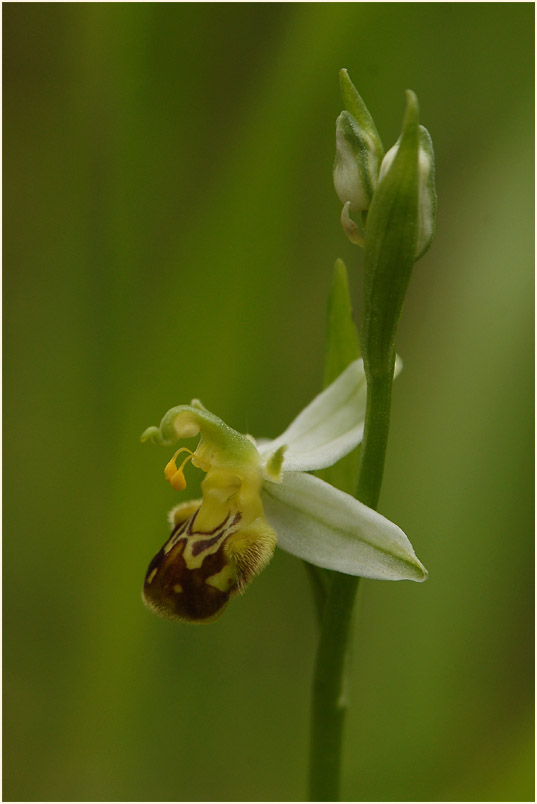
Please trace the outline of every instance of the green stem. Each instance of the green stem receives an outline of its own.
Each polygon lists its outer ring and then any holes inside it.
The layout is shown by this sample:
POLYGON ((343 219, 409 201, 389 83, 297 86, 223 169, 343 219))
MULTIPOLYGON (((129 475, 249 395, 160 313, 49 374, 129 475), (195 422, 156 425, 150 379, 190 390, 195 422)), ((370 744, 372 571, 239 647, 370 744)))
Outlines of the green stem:
POLYGON ((380 375, 368 376, 366 413, 361 458, 360 472, 356 497, 367 506, 376 510, 382 483, 389 428, 394 368, 394 360, 392 360, 386 372, 380 375))
POLYGON ((312 709, 312 727, 310 756, 309 801, 339 801, 339 792, 343 725, 348 703, 346 688, 346 673, 349 636, 353 607, 359 579, 355 577, 338 573, 333 579, 325 607, 314 674, 312 709))
POLYGON ((323 614, 328 592, 328 578, 332 575, 331 571, 323 569, 313 565, 306 561, 302 561, 310 580, 312 592, 316 610, 318 625, 322 625, 323 614))
MULTIPOLYGON (((328 594, 325 606, 314 674, 312 705, 312 729, 310 751, 309 797, 311 801, 339 801, 342 737, 345 714, 348 707, 347 689, 348 651, 353 609, 360 578, 335 572, 328 594)), ((393 373, 393 363, 390 371, 381 376, 369 377, 366 414, 357 497, 369 507, 376 508, 380 494, 389 427, 393 373)))

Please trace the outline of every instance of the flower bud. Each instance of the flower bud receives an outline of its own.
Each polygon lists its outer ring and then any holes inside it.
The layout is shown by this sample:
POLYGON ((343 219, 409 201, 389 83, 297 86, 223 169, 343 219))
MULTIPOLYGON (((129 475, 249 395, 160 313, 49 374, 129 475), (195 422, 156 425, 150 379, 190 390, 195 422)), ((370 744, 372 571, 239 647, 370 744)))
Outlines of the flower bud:
MULTIPOLYGON (((418 129, 419 144, 418 157, 418 222, 415 257, 416 261, 427 251, 432 241, 435 229, 437 204, 436 197, 434 159, 434 152, 430 134, 424 126, 420 125, 418 129)), ((395 145, 389 149, 384 158, 380 168, 379 181, 385 176, 392 164, 399 149, 400 137, 395 145)))
POLYGON ((346 70, 342 70, 340 74, 342 95, 346 108, 338 117, 336 123, 336 154, 333 172, 334 187, 343 207, 341 218, 343 229, 352 242, 363 245, 363 239, 359 227, 351 218, 351 214, 358 215, 368 209, 378 180, 380 165, 384 151, 373 120, 363 101, 351 81, 346 70))
POLYGON ((370 136, 360 128, 352 116, 344 110, 336 120, 336 155, 333 172, 334 186, 339 199, 343 205, 350 201, 349 211, 355 213, 363 211, 368 208, 376 184, 380 166, 370 136))

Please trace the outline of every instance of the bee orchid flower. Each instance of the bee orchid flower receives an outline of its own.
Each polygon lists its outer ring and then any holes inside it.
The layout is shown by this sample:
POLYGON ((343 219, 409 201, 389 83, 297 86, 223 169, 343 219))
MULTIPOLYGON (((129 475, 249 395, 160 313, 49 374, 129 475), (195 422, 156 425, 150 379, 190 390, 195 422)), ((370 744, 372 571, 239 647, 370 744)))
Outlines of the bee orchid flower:
POLYGON ((165 414, 159 427, 149 427, 141 437, 169 447, 181 440, 201 436, 194 451, 181 446, 165 467, 165 477, 179 492, 185 488, 184 465, 189 461, 206 474, 201 486, 202 498, 177 505, 170 514, 172 534, 147 569, 143 593, 144 602, 159 615, 186 622, 212 622, 221 615, 230 598, 243 592, 248 582, 268 564, 276 545, 314 565, 352 575, 385 580, 425 580, 427 573, 401 529, 351 496, 308 473, 334 464, 362 441, 366 403, 366 383, 362 359, 355 361, 301 412, 282 435, 272 441, 260 440, 236 432, 195 400, 189 405, 176 406, 165 414), (178 468, 177 456, 187 454, 178 468))

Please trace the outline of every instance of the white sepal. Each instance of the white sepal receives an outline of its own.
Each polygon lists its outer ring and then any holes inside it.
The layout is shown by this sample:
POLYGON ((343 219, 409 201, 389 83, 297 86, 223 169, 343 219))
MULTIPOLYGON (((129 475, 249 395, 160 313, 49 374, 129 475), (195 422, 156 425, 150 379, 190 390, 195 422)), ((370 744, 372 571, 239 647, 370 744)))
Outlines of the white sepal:
POLYGON ((421 582, 427 578, 427 572, 416 556, 408 539, 399 527, 347 494, 338 490, 316 477, 298 472, 285 472, 282 484, 264 483, 262 497, 266 518, 277 534, 279 547, 317 566, 352 575, 381 580, 411 580, 421 582))
MULTIPOLYGON (((258 443, 258 449, 264 461, 282 445, 287 445, 283 463, 283 471, 311 471, 331 466, 355 448, 362 441, 365 416, 367 388, 362 358, 349 365, 336 380, 318 395, 294 420, 282 435, 272 441, 258 443)), ((398 375, 402 368, 402 361, 397 357, 395 367, 394 378, 398 375)))
POLYGON ((314 399, 294 420, 282 435, 271 442, 258 447, 261 457, 266 457, 283 445, 287 445, 283 467, 284 471, 306 471, 323 468, 333 464, 357 446, 362 441, 366 401, 366 382, 362 359, 358 359, 349 365, 345 371, 329 386, 314 399))

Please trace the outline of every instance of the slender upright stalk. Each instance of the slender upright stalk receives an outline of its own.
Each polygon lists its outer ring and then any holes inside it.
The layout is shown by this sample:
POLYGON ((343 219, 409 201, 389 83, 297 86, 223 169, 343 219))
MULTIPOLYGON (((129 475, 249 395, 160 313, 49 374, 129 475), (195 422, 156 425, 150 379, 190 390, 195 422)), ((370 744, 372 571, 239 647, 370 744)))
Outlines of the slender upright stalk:
POLYGON ((362 502, 369 507, 376 510, 382 483, 389 428, 394 368, 394 360, 385 374, 367 377, 367 404, 359 479, 356 496, 362 502))
POLYGON ((350 628, 355 597, 357 593, 359 578, 335 573, 325 607, 315 668, 312 699, 312 720, 310 753, 309 801, 339 801, 342 738, 344 719, 348 705, 346 675, 350 628))
MULTIPOLYGON (((334 573, 325 606, 314 674, 312 705, 312 723, 310 753, 309 799, 313 801, 339 801, 342 739, 344 720, 348 706, 347 679, 349 639, 352 614, 359 581, 357 577, 338 573, 334 573)), ((369 507, 376 508, 381 487, 389 427, 393 373, 393 369, 391 374, 369 379, 364 437, 357 497, 369 507)))
MULTIPOLYGON (((346 108, 339 116, 336 125, 336 158, 334 170, 334 186, 343 205, 342 218, 343 229, 351 241, 363 245, 365 250, 361 344, 367 381, 367 401, 357 498, 370 508, 376 509, 381 489, 389 428, 397 328, 413 266, 429 247, 434 232, 436 209, 436 194, 434 182, 434 156, 430 135, 419 123, 418 100, 412 91, 406 92, 406 106, 401 135, 396 144, 383 158, 384 150, 372 118, 346 71, 340 73, 343 98, 346 108), (365 240, 349 212, 363 217, 365 240)), ((339 798, 342 734, 347 702, 345 691, 348 648, 352 612, 358 586, 358 577, 334 573, 325 601, 313 684, 311 753, 310 758, 310 800, 331 801, 339 798)))

